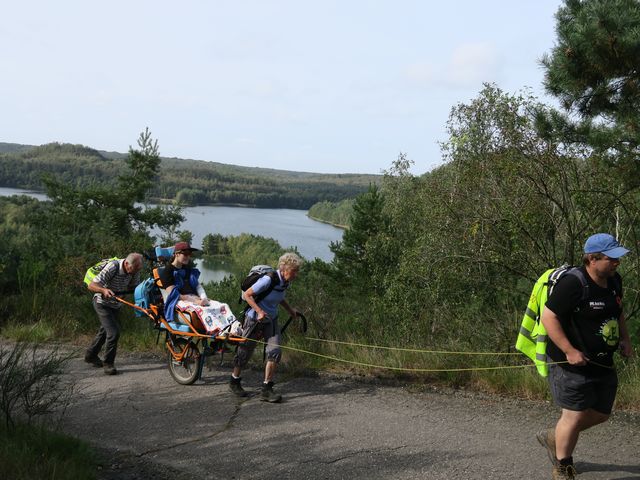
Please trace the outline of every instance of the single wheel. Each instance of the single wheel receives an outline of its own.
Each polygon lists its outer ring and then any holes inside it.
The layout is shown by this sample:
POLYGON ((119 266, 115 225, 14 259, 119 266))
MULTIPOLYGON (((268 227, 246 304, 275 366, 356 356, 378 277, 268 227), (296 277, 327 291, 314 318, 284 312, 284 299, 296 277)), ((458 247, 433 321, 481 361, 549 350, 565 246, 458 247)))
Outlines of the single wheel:
POLYGON ((196 345, 192 342, 184 338, 174 338, 171 343, 172 347, 177 354, 185 353, 180 362, 173 358, 172 352, 168 352, 168 356, 169 370, 171 375, 177 383, 184 385, 191 385, 196 381, 199 375, 200 361, 200 353, 196 345))

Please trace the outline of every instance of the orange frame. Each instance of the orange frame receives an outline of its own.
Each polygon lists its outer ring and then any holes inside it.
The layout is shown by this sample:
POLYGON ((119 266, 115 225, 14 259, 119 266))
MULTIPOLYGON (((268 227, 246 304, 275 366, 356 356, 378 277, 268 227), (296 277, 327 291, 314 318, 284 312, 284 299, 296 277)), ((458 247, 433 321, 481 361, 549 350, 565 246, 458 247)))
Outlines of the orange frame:
MULTIPOLYGON (((133 308, 144 313, 155 323, 156 328, 163 328, 170 334, 185 337, 195 337, 199 339, 211 339, 225 342, 229 342, 239 344, 244 343, 248 340, 244 337, 233 336, 228 333, 221 335, 210 335, 197 332, 192 325, 188 316, 183 312, 177 312, 181 317, 182 323, 186 324, 190 328, 191 332, 186 332, 174 329, 164 317, 157 305, 151 305, 148 310, 116 296, 116 300, 133 308)), ((178 353, 173 350, 168 342, 165 343, 173 358, 177 361, 181 361, 187 349, 182 352, 178 353)))

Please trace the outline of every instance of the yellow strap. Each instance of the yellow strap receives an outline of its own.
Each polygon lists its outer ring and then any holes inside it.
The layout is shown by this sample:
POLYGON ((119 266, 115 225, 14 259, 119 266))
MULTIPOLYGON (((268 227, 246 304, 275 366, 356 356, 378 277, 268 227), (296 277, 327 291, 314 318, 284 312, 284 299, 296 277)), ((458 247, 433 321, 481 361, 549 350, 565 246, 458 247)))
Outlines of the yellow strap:
POLYGON ((362 347, 364 348, 381 349, 399 351, 419 353, 441 354, 464 355, 490 355, 494 356, 499 355, 523 355, 519 352, 476 352, 454 351, 430 350, 405 348, 363 344, 357 343, 323 339, 310 337, 305 337, 306 340, 344 345, 362 347))
MULTIPOLYGON (((416 368, 394 367, 382 365, 377 365, 363 362, 353 361, 341 358, 308 351, 294 347, 280 345, 281 348, 313 356, 330 360, 364 367, 389 370, 421 373, 450 372, 483 371, 536 367, 530 363, 522 365, 514 365, 491 367, 448 368, 434 369, 416 368)), ((267 345, 267 343, 259 340, 251 339, 246 337, 242 337, 249 341, 252 341, 258 344, 267 345)), ((565 362, 551 362, 547 364, 569 363, 565 362)))

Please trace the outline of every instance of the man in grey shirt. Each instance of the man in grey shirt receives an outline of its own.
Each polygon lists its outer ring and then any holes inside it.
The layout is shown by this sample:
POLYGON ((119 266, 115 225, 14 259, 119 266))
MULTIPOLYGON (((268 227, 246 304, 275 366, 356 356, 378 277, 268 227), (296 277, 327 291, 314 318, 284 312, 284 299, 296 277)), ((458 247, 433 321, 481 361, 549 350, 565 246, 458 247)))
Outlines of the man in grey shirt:
POLYGON ((101 325, 93 341, 85 353, 85 361, 97 367, 103 367, 105 374, 114 376, 117 372, 114 363, 117 351, 117 345, 120 333, 120 327, 117 320, 117 314, 122 304, 113 297, 132 290, 140 283, 140 271, 142 267, 142 255, 138 253, 131 253, 124 259, 111 261, 103 268, 88 286, 89 290, 95 293, 93 299, 93 305, 101 325), (97 356, 106 342, 104 361, 97 356))

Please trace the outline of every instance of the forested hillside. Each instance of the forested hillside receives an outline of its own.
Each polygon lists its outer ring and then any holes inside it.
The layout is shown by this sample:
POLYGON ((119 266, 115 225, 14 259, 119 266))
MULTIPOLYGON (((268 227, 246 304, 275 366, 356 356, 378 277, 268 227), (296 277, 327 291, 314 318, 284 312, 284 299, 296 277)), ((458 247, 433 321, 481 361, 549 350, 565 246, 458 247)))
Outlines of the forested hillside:
MULTIPOLYGON (((352 174, 320 174, 234 166, 220 163, 172 158, 161 158, 160 171, 157 179, 153 184, 148 198, 153 201, 176 201, 183 205, 208 204, 240 205, 253 207, 307 209, 316 202, 327 201, 335 202, 348 198, 352 198, 365 191, 369 184, 378 182, 381 176, 352 174)), ((55 143, 34 147, 3 143, 0 147, 0 186, 43 190, 42 174, 52 175, 67 184, 79 187, 85 187, 95 184, 114 184, 125 169, 125 155, 114 152, 101 152, 85 146, 55 143)))
POLYGON ((325 201, 315 204, 309 209, 308 216, 313 219, 334 225, 340 227, 348 227, 350 222, 350 218, 353 212, 353 206, 356 199, 346 199, 339 202, 333 202, 325 201))
POLYGON ((11 153, 23 151, 28 150, 35 147, 32 145, 23 145, 19 144, 11 143, 0 142, 0 153, 11 153))

